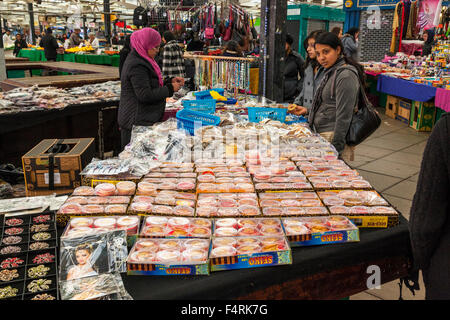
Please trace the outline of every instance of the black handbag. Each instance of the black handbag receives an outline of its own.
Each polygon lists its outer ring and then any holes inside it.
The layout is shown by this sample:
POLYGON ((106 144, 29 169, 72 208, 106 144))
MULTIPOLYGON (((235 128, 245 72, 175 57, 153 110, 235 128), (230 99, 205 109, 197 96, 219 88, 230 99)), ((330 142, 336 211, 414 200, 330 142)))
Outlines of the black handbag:
POLYGON ((350 126, 346 136, 346 144, 350 146, 355 146, 359 144, 369 137, 371 134, 377 130, 381 123, 381 119, 378 114, 378 113, 368 99, 363 87, 361 80, 357 74, 360 86, 358 103, 358 107, 355 113, 353 114, 350 126))

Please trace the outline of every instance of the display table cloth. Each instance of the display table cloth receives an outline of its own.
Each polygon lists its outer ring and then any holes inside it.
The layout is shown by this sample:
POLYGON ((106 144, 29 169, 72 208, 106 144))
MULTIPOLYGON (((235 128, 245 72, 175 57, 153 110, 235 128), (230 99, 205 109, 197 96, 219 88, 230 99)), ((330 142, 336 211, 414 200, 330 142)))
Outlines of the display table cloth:
POLYGON ((405 80, 384 75, 380 75, 378 78, 377 89, 379 91, 387 94, 404 98, 416 101, 426 102, 434 98, 436 94, 436 88, 434 87, 405 80))
POLYGON ((400 222, 398 226, 387 229, 360 229, 361 242, 292 248, 292 255, 293 261, 292 265, 231 270, 227 271, 214 272, 207 276, 130 276, 122 274, 123 281, 127 290, 134 299, 150 300, 159 299, 233 299, 239 298, 257 299, 339 299, 367 289, 366 284, 367 279, 370 275, 367 271, 368 266, 374 264, 380 266, 381 272, 381 282, 386 283, 407 275, 411 254, 408 224, 405 218, 400 217, 400 222))
POLYGON ((435 102, 435 106, 447 112, 450 112, 450 90, 443 89, 441 88, 437 88, 436 93, 435 102))

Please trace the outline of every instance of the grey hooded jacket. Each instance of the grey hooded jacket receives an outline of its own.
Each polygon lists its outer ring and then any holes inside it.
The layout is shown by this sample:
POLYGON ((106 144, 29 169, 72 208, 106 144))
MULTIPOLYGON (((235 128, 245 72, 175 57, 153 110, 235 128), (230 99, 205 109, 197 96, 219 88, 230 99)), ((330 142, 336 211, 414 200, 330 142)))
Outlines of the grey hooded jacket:
POLYGON ((343 49, 344 55, 354 60, 355 61, 359 61, 359 54, 358 49, 359 51, 358 45, 354 38, 350 35, 349 34, 345 34, 341 40, 343 45, 343 49))
POLYGON ((316 74, 314 74, 313 66, 310 63, 305 70, 305 74, 301 91, 294 101, 294 104, 305 107, 308 111, 307 114, 309 114, 311 108, 314 100, 314 96, 316 89, 319 85, 323 78, 324 69, 321 66, 318 70, 316 74))
POLYGON ((325 83, 321 83, 324 87, 322 93, 322 101, 320 105, 316 106, 316 101, 318 92, 316 92, 315 100, 308 119, 309 124, 312 129, 319 133, 326 132, 335 132, 332 143, 338 152, 340 153, 344 150, 346 142, 346 136, 349 129, 353 114, 358 102, 360 83, 358 77, 358 73, 355 67, 346 64, 345 60, 341 58, 330 68, 324 70, 324 79, 325 83))

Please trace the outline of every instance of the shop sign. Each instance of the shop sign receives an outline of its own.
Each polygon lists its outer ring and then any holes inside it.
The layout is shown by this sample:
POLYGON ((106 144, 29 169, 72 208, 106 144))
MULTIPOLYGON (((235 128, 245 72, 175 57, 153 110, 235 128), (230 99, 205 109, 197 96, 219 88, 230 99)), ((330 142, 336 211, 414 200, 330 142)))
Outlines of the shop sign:
POLYGON ((290 16, 296 16, 300 15, 301 11, 301 9, 300 8, 297 8, 293 9, 288 9, 287 11, 287 15, 290 16))
POLYGON ((357 5, 357 7, 361 7, 378 6, 395 6, 398 2, 398 0, 358 0, 357 5))
POLYGON ((349 8, 353 6, 353 2, 350 0, 347 1, 346 0, 344 4, 346 8, 349 8))

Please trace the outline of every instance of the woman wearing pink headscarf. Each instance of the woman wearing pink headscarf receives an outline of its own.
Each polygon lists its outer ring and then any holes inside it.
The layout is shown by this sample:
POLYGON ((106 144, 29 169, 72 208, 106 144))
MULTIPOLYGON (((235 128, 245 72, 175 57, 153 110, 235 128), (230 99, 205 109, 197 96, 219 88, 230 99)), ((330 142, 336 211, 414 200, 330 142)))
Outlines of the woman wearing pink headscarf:
POLYGON ((131 136, 131 130, 134 125, 143 126, 149 126, 161 121, 164 115, 166 98, 170 97, 184 85, 184 79, 179 77, 168 79, 166 83, 163 82, 162 76, 160 68, 154 59, 159 50, 161 39, 160 34, 155 30, 151 28, 144 28, 133 33, 130 40, 132 50, 128 55, 123 66, 121 74, 121 95, 118 114, 118 122, 121 132, 121 138, 122 150, 129 143, 131 136))

